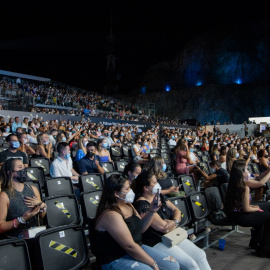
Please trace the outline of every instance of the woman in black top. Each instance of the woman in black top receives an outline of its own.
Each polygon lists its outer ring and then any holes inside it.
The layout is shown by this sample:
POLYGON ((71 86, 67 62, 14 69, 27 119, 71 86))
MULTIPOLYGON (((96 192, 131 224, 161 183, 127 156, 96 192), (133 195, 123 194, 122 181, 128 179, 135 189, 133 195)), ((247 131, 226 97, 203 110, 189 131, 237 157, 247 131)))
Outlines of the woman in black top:
POLYGON ((128 180, 118 175, 111 175, 105 185, 100 202, 97 210, 95 231, 93 243, 96 257, 103 269, 133 269, 135 266, 142 270, 151 269, 179 269, 179 264, 170 256, 167 261, 163 259, 168 257, 167 253, 160 252, 145 245, 142 245, 142 234, 149 226, 153 218, 154 213, 159 207, 154 208, 153 202, 151 202, 148 213, 147 212, 143 221, 132 205, 134 197, 135 196, 131 188, 128 180))
POLYGON ((161 194, 169 196, 179 196, 184 195, 180 192, 179 191, 179 186, 177 187, 174 186, 170 178, 166 172, 165 173, 166 168, 166 164, 164 162, 163 158, 159 156, 157 156, 150 159, 147 169, 153 171, 156 177, 158 182, 162 188, 161 193, 161 194))
POLYGON ((1 169, 2 173, 1 185, 2 191, 0 194, 0 234, 12 237, 17 237, 22 231, 34 226, 38 226, 37 217, 43 218, 46 213, 46 204, 41 202, 41 198, 39 192, 36 187, 24 184, 27 172, 21 159, 9 159, 3 164, 1 169))
MULTIPOLYGON (((173 203, 168 200, 161 193, 160 197, 161 201, 161 208, 155 213, 150 226, 143 234, 142 240, 144 244, 151 246, 158 250, 165 252, 176 259, 184 270, 193 269, 200 270, 207 270, 211 269, 207 261, 205 252, 199 248, 193 243, 190 240, 186 239, 172 247, 169 248, 163 244, 161 239, 162 235, 171 231, 177 227, 181 219, 181 212, 173 203)), ((137 178, 134 182, 135 186, 135 201, 134 206, 142 218, 144 219, 147 212, 149 211, 150 203, 153 199, 157 190, 161 188, 153 172, 149 170, 144 170, 137 178)))

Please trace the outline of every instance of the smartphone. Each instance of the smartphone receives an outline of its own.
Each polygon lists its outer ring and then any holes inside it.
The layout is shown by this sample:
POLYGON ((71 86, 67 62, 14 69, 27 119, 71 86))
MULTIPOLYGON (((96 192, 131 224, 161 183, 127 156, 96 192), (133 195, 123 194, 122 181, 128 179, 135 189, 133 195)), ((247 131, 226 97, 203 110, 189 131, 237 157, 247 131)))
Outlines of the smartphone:
POLYGON ((159 189, 157 189, 157 192, 154 198, 154 207, 158 207, 159 203, 160 193, 159 194, 159 189))

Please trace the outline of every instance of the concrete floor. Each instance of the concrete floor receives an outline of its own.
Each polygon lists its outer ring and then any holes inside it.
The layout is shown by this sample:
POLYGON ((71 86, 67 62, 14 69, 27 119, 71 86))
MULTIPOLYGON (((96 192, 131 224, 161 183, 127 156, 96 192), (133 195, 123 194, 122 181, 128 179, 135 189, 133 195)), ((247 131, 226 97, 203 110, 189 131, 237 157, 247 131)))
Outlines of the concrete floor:
MULTIPOLYGON (((254 250, 249 248, 248 246, 250 238, 250 228, 246 228, 240 227, 238 229, 239 232, 232 232, 230 227, 222 227, 215 231, 218 227, 214 226, 210 226, 212 230, 209 236, 209 247, 205 248, 203 247, 204 243, 203 240, 196 242, 196 245, 204 249, 206 253, 208 261, 212 270, 270 270, 270 258, 260 258, 254 255, 254 250), (220 251, 218 247, 218 240, 223 237, 226 241, 226 242, 224 251, 220 251)), ((92 260, 85 270, 96 270, 93 266, 92 260)))

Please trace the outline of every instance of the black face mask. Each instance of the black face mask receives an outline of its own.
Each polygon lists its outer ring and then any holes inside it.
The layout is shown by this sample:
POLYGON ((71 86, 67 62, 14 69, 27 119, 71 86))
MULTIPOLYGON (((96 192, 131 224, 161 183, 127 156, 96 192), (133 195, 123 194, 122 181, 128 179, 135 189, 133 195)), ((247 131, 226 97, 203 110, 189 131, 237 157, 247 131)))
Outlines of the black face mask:
POLYGON ((87 150, 87 155, 89 158, 93 158, 95 154, 94 152, 88 151, 87 150))
POLYGON ((17 175, 18 175, 16 178, 19 182, 24 183, 26 180, 27 182, 27 171, 26 169, 22 169, 22 170, 17 171, 17 175))

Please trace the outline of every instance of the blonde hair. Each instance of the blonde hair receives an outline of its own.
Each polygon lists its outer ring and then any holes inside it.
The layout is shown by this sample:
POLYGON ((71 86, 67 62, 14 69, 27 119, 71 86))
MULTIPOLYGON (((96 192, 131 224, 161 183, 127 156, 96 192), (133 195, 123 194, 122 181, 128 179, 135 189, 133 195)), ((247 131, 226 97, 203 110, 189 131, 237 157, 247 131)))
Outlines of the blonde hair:
POLYGON ((83 144, 83 141, 84 137, 80 137, 78 141, 78 149, 80 149, 86 154, 87 153, 86 149, 83 144))
POLYGON ((158 179, 162 179, 166 178, 167 174, 166 173, 162 171, 162 167, 164 162, 163 158, 161 156, 158 156, 151 158, 147 167, 148 170, 152 170, 154 174, 158 179))

